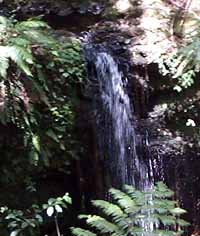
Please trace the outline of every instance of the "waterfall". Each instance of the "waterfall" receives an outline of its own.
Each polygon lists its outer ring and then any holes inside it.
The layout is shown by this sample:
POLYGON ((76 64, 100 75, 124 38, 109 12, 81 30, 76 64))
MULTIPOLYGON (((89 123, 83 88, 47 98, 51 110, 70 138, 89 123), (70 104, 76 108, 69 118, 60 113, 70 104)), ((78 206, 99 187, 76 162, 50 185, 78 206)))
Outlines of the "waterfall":
MULTIPOLYGON (((119 187, 125 184, 130 184, 140 189, 145 190, 151 188, 153 181, 153 175, 151 159, 148 157, 145 158, 139 154, 137 150, 140 143, 134 128, 135 124, 134 117, 134 110, 127 92, 127 85, 128 81, 120 70, 118 64, 113 57, 104 49, 89 45, 85 48, 86 62, 87 60, 88 82, 92 89, 93 112, 97 137, 98 145, 100 156, 104 158, 104 163, 106 163, 106 167, 110 177, 111 185, 119 187)), ((148 133, 147 133, 144 141, 143 139, 141 150, 145 148, 148 149, 148 133)))
MULTIPOLYGON (((132 185, 141 190, 146 191, 150 190, 152 187, 154 182, 153 177, 153 164, 148 151, 149 143, 147 130, 145 137, 137 136, 135 130, 134 109, 127 92, 127 86, 128 82, 113 56, 104 49, 92 46, 90 45, 85 46, 85 55, 87 64, 88 82, 91 90, 93 107, 92 108, 98 144, 98 151, 106 166, 111 186, 120 187, 126 184, 132 185)), ((148 209, 146 213, 147 218, 138 220, 138 224, 143 228, 142 236, 148 236, 149 232, 153 232, 155 225, 151 218, 152 211, 148 209)), ((146 200, 151 203, 152 195, 148 194, 146 200)))

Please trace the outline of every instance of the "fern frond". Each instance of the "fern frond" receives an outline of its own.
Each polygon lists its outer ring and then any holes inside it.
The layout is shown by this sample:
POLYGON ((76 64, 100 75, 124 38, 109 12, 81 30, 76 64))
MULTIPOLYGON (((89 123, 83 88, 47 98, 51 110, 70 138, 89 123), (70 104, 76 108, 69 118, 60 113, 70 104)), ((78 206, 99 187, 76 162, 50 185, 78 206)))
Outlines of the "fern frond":
POLYGON ((6 47, 0 46, 0 76, 4 78, 6 78, 7 74, 7 70, 9 66, 9 62, 7 52, 8 51, 4 48, 6 47))
POLYGON ((154 190, 154 196, 158 198, 169 198, 173 196, 174 194, 174 192, 172 190, 168 189, 166 185, 164 183, 160 182, 158 182, 155 187, 154 190))
POLYGON ((128 228, 129 226, 129 222, 128 224, 129 219, 128 215, 122 211, 122 209, 118 206, 112 203, 106 202, 108 201, 98 200, 94 200, 96 201, 92 201, 92 204, 99 209, 101 209, 106 216, 108 216, 112 217, 113 222, 124 230, 128 228))
POLYGON ((27 75, 31 76, 31 73, 28 66, 28 63, 31 64, 33 63, 32 55, 22 47, 16 46, 0 46, 0 58, 1 60, 0 65, 1 63, 0 67, 1 73, 0 71, 1 76, 5 78, 7 74, 7 70, 9 65, 8 60, 10 59, 16 63, 27 75))
POLYGON ((9 26, 11 23, 8 18, 4 17, 5 16, 0 16, 0 33, 5 31, 9 26))
POLYGON ((156 230, 152 232, 154 234, 152 235, 163 236, 178 236, 179 234, 179 236, 184 232, 180 231, 176 232, 175 231, 167 230, 156 230))
POLYGON ((0 60, 1 58, 0 67, 0 75, 4 78, 5 78, 7 74, 7 70, 9 65, 8 60, 9 58, 17 64, 26 75, 31 76, 32 76, 32 74, 29 67, 29 64, 33 64, 33 58, 31 53, 26 49, 22 47, 16 45, 14 46, 0 46, 0 60))
POLYGON ((33 61, 33 57, 30 51, 24 47, 19 47, 21 46, 13 45, 15 46, 10 46, 9 49, 10 54, 9 55, 12 60, 16 62, 19 60, 22 60, 29 64, 33 64, 34 63, 33 61))
POLYGON ((30 45, 30 41, 22 37, 16 37, 18 38, 13 38, 9 39, 9 43, 12 45, 15 45, 26 48, 27 47, 30 45))
POLYGON ((125 192, 133 199, 135 200, 133 201, 136 201, 138 205, 142 205, 141 206, 145 204, 145 201, 144 201, 146 193, 145 193, 141 191, 135 190, 135 188, 131 186, 127 185, 125 185, 124 188, 125 192))
POLYGON ((77 228, 71 227, 71 231, 73 235, 78 236, 96 236, 96 234, 91 232, 91 231, 80 228, 77 228))
POLYGON ((165 207, 167 209, 171 209, 175 207, 177 203, 176 201, 165 199, 154 199, 154 205, 160 206, 161 207, 165 207))
POLYGON ((9 19, 3 16, 0 16, 0 23, 1 25, 5 25, 5 26, 11 21, 7 20, 9 19))
POLYGON ((120 207, 116 205, 103 200, 96 200, 92 201, 92 204, 103 211, 106 215, 111 216, 118 218, 119 216, 119 218, 124 216, 124 214, 120 207))
POLYGON ((1 57, 0 55, 0 76, 4 78, 8 77, 7 76, 7 70, 9 66, 8 59, 9 58, 1 57))
POLYGON ((177 216, 187 213, 187 211, 181 208, 177 207, 178 208, 174 208, 170 210, 170 213, 174 214, 172 215, 177 215, 177 216))
POLYGON ((190 225, 191 224, 186 221, 182 219, 177 219, 177 224, 183 227, 186 227, 190 225))
POLYGON ((14 45, 16 46, 7 46, 8 54, 12 61, 14 61, 22 70, 27 76, 32 76, 32 74, 29 67, 29 64, 33 64, 33 59, 32 54, 25 49, 25 48, 18 46, 14 45))
POLYGON ((132 227, 131 229, 130 227, 129 233, 132 235, 142 235, 143 232, 144 234, 144 229, 143 229, 140 227, 132 227))
POLYGON ((164 226, 169 226, 177 224, 176 223, 176 218, 173 216, 168 215, 164 216, 159 216, 160 221, 161 221, 164 226))
POLYGON ((57 46, 57 44, 53 37, 52 37, 47 34, 45 34, 45 32, 41 30, 31 29, 31 30, 27 31, 29 30, 24 30, 23 33, 25 35, 26 39, 27 39, 31 42, 36 44, 43 45, 45 47, 53 47, 57 46))
POLYGON ((114 200, 116 200, 120 207, 125 210, 126 213, 135 213, 140 211, 140 207, 138 207, 135 201, 129 196, 125 193, 119 190, 113 188, 112 187, 109 191, 112 196, 114 200))
POLYGON ((105 233, 121 233, 122 236, 123 234, 119 228, 119 227, 112 223, 108 221, 102 217, 95 215, 89 215, 86 220, 87 224, 92 227, 104 234, 105 233))
POLYGON ((15 29, 22 30, 27 30, 29 27, 30 29, 33 28, 37 29, 42 28, 50 28, 47 23, 43 22, 44 21, 29 19, 31 20, 24 21, 17 23, 15 27, 17 28, 15 29))

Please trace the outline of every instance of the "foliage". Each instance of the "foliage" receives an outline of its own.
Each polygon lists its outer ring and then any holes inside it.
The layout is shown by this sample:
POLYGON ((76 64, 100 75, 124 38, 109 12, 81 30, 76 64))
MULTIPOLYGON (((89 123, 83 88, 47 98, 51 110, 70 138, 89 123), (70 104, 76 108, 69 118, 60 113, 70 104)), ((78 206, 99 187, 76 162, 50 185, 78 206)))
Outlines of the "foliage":
POLYGON ((71 199, 67 193, 62 197, 59 197, 55 199, 51 198, 48 201, 48 203, 43 205, 42 207, 36 204, 32 205, 31 208, 26 210, 27 211, 17 210, 12 210, 5 206, 0 208, 0 225, 7 228, 10 232, 10 236, 15 236, 19 235, 20 236, 29 235, 31 236, 40 235, 40 229, 39 227, 45 222, 45 218, 43 212, 44 209, 50 218, 53 214, 57 214, 56 215, 63 212, 63 209, 67 208, 70 203, 71 205, 71 199))
MULTIPOLYGON (((199 18, 196 13, 187 11, 187 13, 184 20, 181 18, 184 23, 184 27, 181 27, 184 32, 182 32, 182 37, 180 42, 178 43, 177 48, 174 48, 171 53, 167 53, 162 56, 158 62, 161 71, 164 76, 168 75, 172 77, 176 81, 173 89, 180 93, 183 89, 191 87, 195 82, 196 75, 200 70, 200 42, 199 38, 200 34, 200 22, 199 18)), ((178 23, 181 24, 178 20, 178 23)))
POLYGON ((161 72, 164 76, 171 76, 174 81, 174 85, 173 89, 177 91, 177 92, 181 92, 183 88, 187 88, 193 85, 196 73, 195 75, 195 70, 191 68, 186 69, 186 65, 184 59, 182 62, 183 56, 180 50, 180 55, 176 53, 172 53, 171 55, 164 55, 163 58, 162 56, 158 62, 159 68, 161 72))
MULTIPOLYGON (((181 29, 179 37, 175 37, 171 43, 171 47, 169 51, 167 51, 161 55, 158 61, 158 65, 161 73, 165 79, 161 81, 161 87, 167 89, 171 92, 171 99, 169 95, 165 100, 167 104, 168 108, 165 113, 168 127, 169 127, 179 135, 182 133, 192 142, 187 141, 187 145, 193 143, 196 145, 199 139, 199 128, 198 126, 199 120, 198 116, 199 112, 199 85, 200 57, 200 43, 199 39, 200 33, 200 23, 198 15, 194 11, 195 2, 193 8, 185 10, 183 15, 183 9, 178 9, 181 11, 177 13, 177 9, 173 9, 174 15, 172 16, 178 16, 179 20, 175 21, 177 28, 181 29), (175 95, 171 90, 171 88, 180 94, 175 95)), ((195 11, 199 11, 198 5, 195 11)))
POLYGON ((47 213, 47 214, 50 218, 54 213, 61 213, 63 212, 63 208, 66 208, 67 206, 67 204, 71 204, 71 199, 68 194, 66 194, 62 197, 59 197, 55 199, 56 198, 50 198, 48 201, 48 203, 43 205, 43 209, 45 209, 47 213))
POLYGON ((45 193, 39 192, 38 183, 40 176, 44 174, 48 176, 48 170, 54 170, 68 174, 70 170, 70 161, 74 158, 78 158, 77 153, 81 148, 74 133, 75 125, 75 106, 77 103, 76 89, 81 83, 84 77, 84 63, 82 57, 80 44, 76 39, 68 38, 54 31, 44 22, 37 18, 27 20, 21 22, 3 17, 0 17, 0 128, 1 132, 0 143, 0 150, 1 156, 0 160, 1 170, 0 181, 1 189, 3 193, 0 197, 0 204, 9 206, 1 208, 0 221, 1 234, 14 236, 18 235, 40 235, 40 226, 46 224, 46 212, 50 218, 53 217, 57 234, 59 235, 58 219, 70 201, 68 194, 61 198, 50 198, 47 204, 41 205, 40 196, 45 193), (26 205, 27 209, 23 209, 26 205))
POLYGON ((77 100, 75 90, 76 86, 80 83, 84 77, 84 65, 81 54, 81 47, 77 40, 59 36, 44 22, 37 18, 20 22, 0 16, 0 79, 0 128, 7 130, 1 140, 1 156, 5 157, 0 160, 3 173, 0 182, 8 184, 12 182, 24 182, 28 175, 23 171, 33 172, 37 168, 49 167, 67 171, 69 164, 69 159, 78 157, 75 153, 79 151, 75 135, 73 131, 75 122, 75 110, 74 105, 77 100), (62 38, 62 42, 58 39, 62 38), (14 132, 14 136, 10 133, 14 132), (6 133, 10 134, 6 137, 6 133))
POLYGON ((162 236, 171 235, 179 235, 183 232, 181 228, 188 225, 188 223, 179 217, 183 214, 187 212, 186 211, 178 207, 178 203, 170 199, 173 197, 173 192, 167 188, 167 186, 159 181, 153 189, 145 192, 136 190, 131 186, 125 186, 123 191, 111 188, 109 192, 112 198, 113 202, 110 202, 102 200, 96 200, 92 202, 93 206, 94 206, 103 213, 102 216, 96 215, 80 215, 79 219, 85 219, 88 226, 94 228, 94 233, 90 231, 79 228, 72 228, 72 233, 77 236, 83 236, 88 235, 93 236, 97 234, 104 235, 111 235, 115 236, 124 235, 145 235, 146 233, 149 235, 158 235, 162 236), (152 230, 152 224, 154 227, 152 230))

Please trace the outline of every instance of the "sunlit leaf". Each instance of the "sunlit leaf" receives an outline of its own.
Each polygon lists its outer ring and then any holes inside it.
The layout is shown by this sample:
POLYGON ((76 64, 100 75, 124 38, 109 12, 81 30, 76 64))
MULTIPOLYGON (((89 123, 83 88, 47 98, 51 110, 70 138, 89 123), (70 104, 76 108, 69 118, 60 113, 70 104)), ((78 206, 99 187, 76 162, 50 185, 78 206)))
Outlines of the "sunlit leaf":
POLYGON ((59 205, 55 205, 55 208, 58 213, 62 213, 63 211, 63 210, 59 205))
POLYGON ((47 208, 47 212, 46 210, 48 216, 51 217, 54 213, 54 207, 51 206, 47 208))

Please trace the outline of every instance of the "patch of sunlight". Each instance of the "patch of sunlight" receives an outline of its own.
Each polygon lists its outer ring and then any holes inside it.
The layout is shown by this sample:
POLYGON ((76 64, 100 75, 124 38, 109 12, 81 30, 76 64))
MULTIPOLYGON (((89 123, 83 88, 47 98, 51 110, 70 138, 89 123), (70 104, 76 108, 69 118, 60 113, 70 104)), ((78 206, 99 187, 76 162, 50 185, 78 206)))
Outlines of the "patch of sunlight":
POLYGON ((129 10, 132 6, 129 0, 119 0, 115 3, 115 7, 118 12, 123 13, 124 13, 129 10))

